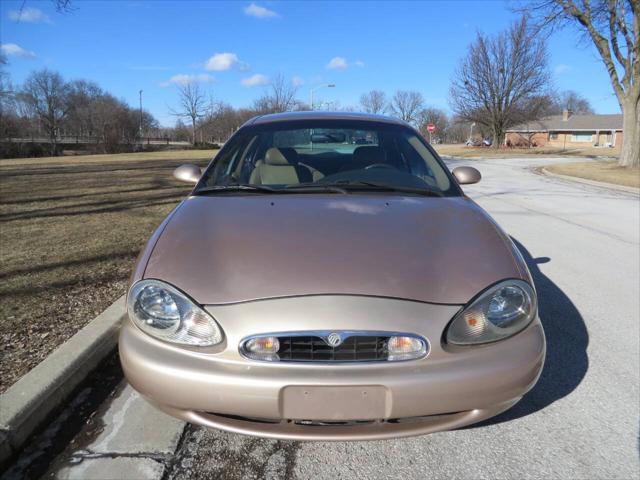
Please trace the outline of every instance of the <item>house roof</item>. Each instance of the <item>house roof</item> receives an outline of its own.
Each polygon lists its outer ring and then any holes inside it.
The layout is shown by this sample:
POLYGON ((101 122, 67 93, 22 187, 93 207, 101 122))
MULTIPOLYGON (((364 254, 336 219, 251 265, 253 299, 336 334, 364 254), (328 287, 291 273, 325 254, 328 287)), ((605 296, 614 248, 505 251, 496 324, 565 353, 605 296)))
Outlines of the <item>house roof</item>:
POLYGON ((622 114, 573 114, 565 122, 562 115, 555 115, 544 118, 540 120, 514 126, 506 131, 515 132, 550 131, 604 130, 622 130, 623 122, 623 118, 622 114))

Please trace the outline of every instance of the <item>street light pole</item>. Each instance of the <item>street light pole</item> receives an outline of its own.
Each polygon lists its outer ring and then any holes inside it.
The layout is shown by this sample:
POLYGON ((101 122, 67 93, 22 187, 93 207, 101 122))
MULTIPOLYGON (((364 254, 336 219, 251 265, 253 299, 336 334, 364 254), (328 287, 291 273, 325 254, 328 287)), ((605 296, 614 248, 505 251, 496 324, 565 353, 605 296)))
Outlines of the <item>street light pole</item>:
POLYGON ((140 119, 139 130, 141 145, 143 142, 142 136, 143 132, 142 126, 143 124, 143 120, 142 101, 142 97, 143 89, 139 90, 139 101, 140 119))
POLYGON ((314 91, 325 87, 330 88, 334 88, 336 84, 332 84, 326 83, 328 84, 323 84, 310 89, 310 110, 314 111, 314 91))

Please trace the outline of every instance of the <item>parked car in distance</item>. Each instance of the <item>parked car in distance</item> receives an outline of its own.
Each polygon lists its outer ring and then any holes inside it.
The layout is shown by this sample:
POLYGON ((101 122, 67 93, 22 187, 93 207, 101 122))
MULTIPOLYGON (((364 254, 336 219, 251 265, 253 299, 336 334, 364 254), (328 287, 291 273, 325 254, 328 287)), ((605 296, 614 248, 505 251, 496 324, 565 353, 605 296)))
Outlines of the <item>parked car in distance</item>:
POLYGON ((468 138, 465 143, 466 146, 475 146, 490 147, 492 144, 492 140, 489 138, 485 138, 481 140, 468 138))
POLYGON ((297 112, 256 117, 239 129, 203 172, 195 165, 183 165, 174 171, 177 179, 196 184, 193 190, 160 225, 140 255, 127 296, 128 321, 121 330, 119 349, 124 372, 131 385, 160 410, 193 423, 244 434, 285 439, 320 440, 355 440, 400 437, 458 428, 492 417, 514 405, 537 381, 545 359, 545 338, 538 314, 535 288, 525 262, 511 240, 480 207, 464 194, 459 185, 479 182, 481 175, 475 168, 462 166, 450 171, 418 132, 408 125, 392 118, 349 113, 297 112), (367 138, 365 146, 348 139, 367 138))

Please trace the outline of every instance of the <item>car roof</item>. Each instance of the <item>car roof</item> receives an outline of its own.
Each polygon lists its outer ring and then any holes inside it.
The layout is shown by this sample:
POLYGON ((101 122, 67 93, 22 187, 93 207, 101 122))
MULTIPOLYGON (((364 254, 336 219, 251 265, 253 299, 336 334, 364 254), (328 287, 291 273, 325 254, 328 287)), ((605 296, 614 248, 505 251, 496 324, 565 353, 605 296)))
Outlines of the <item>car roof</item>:
POLYGON ((247 121, 245 125, 259 125, 283 122, 299 121, 318 120, 334 120, 357 121, 392 124, 396 125, 409 126, 406 122, 398 119, 382 115, 354 112, 340 112, 318 111, 297 111, 295 112, 289 112, 270 114, 255 117, 247 121))

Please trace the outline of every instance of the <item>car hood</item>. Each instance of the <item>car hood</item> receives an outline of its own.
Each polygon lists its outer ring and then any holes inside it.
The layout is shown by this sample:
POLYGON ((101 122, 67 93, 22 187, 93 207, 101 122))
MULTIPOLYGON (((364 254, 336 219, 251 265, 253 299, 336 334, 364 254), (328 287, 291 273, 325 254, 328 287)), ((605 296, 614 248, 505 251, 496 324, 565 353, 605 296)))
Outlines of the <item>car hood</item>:
POLYGON ((482 209, 466 197, 436 197, 353 194, 345 195, 283 194, 279 195, 243 195, 191 196, 183 202, 165 225, 148 259, 144 273, 145 278, 161 279, 179 288, 201 304, 222 304, 277 297, 322 294, 342 294, 393 297, 434 303, 463 304, 490 285, 506 278, 525 278, 526 269, 514 254, 511 242, 482 209))

